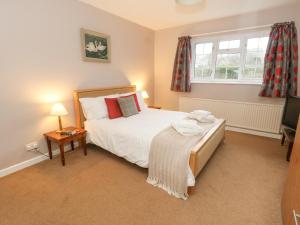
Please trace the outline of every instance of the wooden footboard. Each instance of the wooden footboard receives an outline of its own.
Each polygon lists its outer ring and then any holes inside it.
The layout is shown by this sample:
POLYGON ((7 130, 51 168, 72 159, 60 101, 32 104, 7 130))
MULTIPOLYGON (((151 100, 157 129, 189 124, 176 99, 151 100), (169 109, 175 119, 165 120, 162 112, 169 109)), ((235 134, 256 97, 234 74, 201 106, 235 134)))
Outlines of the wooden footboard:
POLYGON ((225 121, 223 121, 221 125, 217 128, 215 130, 209 131, 214 133, 208 137, 204 137, 195 147, 192 152, 190 156, 190 160, 189 161, 190 167, 195 177, 197 177, 205 165, 217 148, 224 138, 225 132, 225 121))

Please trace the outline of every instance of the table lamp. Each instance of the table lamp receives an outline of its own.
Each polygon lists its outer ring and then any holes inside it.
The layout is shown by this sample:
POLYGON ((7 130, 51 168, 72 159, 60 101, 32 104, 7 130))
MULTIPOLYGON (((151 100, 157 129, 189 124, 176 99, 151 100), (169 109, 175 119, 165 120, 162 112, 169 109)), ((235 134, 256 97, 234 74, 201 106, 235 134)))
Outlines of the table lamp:
POLYGON ((146 92, 148 91, 142 91, 142 96, 144 99, 148 99, 149 97, 148 93, 146 92))
POLYGON ((58 116, 59 126, 59 130, 57 131, 62 131, 62 127, 61 116, 67 115, 68 113, 66 109, 62 103, 55 103, 52 107, 50 114, 54 116, 58 116))

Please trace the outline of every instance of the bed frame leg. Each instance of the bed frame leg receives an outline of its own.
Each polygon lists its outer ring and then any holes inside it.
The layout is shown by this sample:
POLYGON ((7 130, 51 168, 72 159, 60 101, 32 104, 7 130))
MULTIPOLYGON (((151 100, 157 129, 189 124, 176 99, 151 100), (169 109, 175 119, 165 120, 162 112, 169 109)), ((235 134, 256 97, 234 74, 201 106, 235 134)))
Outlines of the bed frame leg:
POLYGON ((187 191, 189 195, 190 195, 194 194, 195 190, 195 186, 189 186, 187 191))
MULTIPOLYGON (((196 156, 195 152, 192 152, 190 156, 189 163, 189 165, 191 169, 194 176, 196 177, 195 171, 196 165, 196 156)), ((189 195, 192 195, 195 191, 195 186, 190 186, 187 191, 189 195)))

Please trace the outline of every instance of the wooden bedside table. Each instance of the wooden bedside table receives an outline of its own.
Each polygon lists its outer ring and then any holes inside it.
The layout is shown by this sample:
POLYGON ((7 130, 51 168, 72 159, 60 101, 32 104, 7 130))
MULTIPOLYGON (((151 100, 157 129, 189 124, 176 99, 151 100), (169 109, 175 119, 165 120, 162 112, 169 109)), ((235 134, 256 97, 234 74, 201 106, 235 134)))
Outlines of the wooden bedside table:
POLYGON ((69 127, 62 129, 65 130, 77 130, 76 134, 72 135, 62 135, 54 131, 43 134, 47 142, 48 150, 49 154, 49 158, 52 159, 52 149, 51 142, 55 142, 59 145, 61 160, 63 166, 65 166, 64 147, 65 143, 71 143, 71 147, 73 151, 74 149, 74 141, 78 141, 81 143, 84 153, 84 155, 87 155, 86 142, 86 130, 74 127, 69 127))
POLYGON ((160 106, 148 106, 148 108, 159 109, 163 108, 160 106))

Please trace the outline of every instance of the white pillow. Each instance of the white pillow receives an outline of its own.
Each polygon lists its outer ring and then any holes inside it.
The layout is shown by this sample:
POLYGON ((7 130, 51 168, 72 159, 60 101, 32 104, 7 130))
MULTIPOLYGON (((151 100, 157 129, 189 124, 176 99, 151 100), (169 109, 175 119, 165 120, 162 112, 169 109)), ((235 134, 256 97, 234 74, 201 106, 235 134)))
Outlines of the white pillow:
POLYGON ((144 99, 142 95, 142 91, 138 91, 136 92, 132 92, 120 94, 119 96, 125 96, 133 94, 136 94, 139 106, 140 106, 141 111, 146 109, 147 107, 144 101, 144 99))
POLYGON ((118 95, 109 95, 107 96, 103 96, 92 98, 80 98, 79 100, 81 104, 84 116, 85 116, 86 120, 94 120, 108 117, 107 107, 105 102, 104 98, 115 98, 120 96, 118 95))

